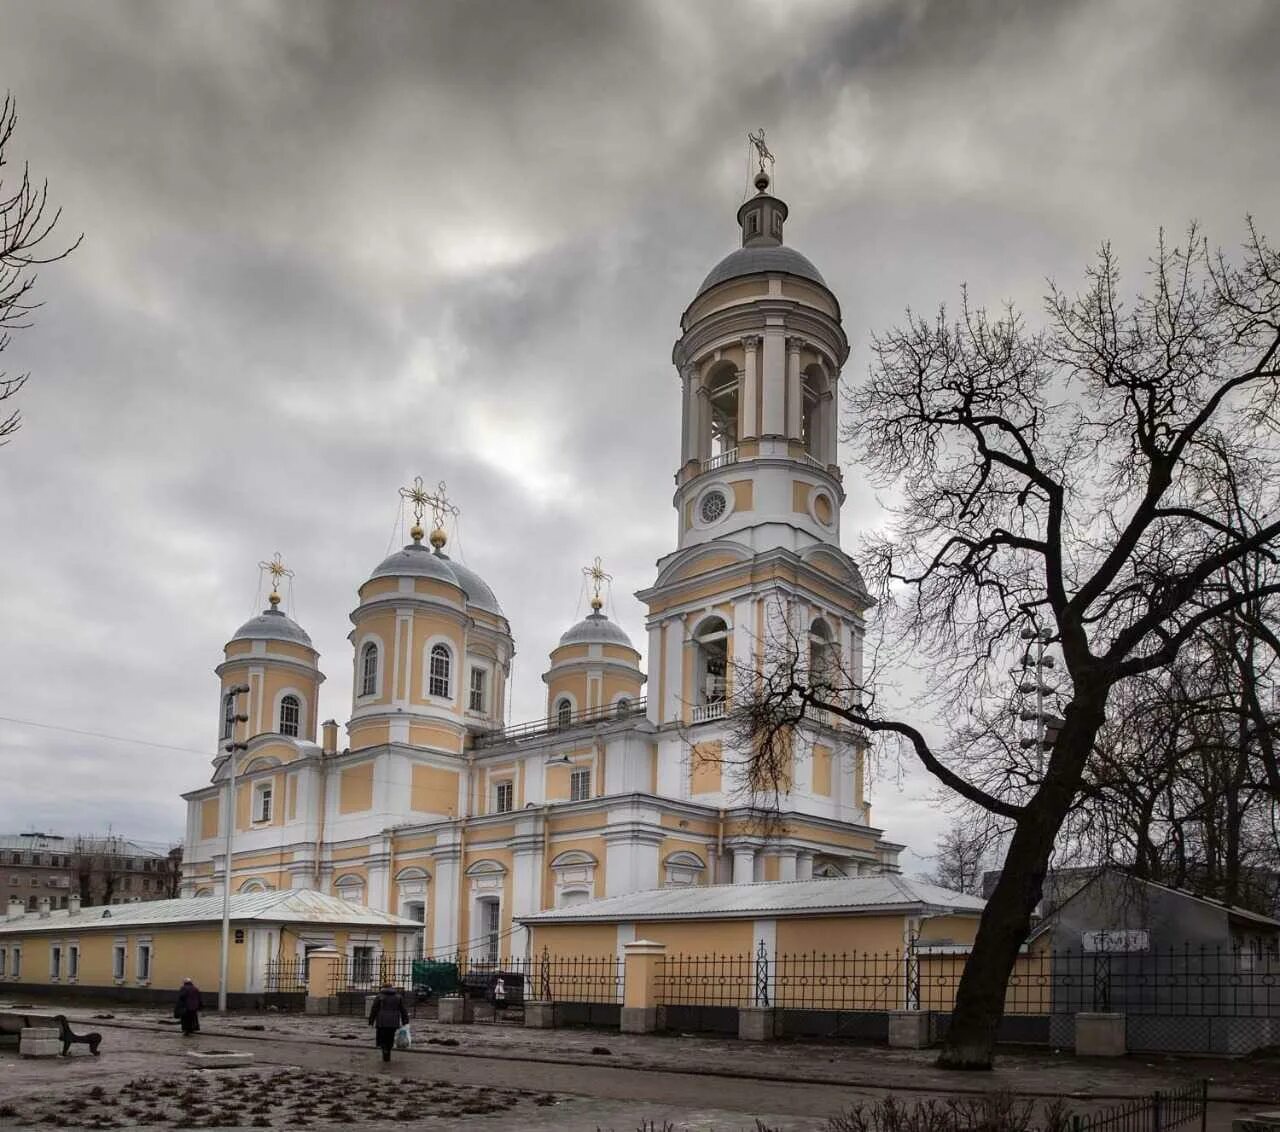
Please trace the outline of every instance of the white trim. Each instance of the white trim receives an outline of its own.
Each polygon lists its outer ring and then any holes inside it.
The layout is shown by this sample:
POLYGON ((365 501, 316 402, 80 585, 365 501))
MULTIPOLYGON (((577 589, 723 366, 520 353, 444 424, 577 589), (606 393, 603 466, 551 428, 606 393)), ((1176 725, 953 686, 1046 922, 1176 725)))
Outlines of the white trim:
POLYGON ((423 667, 422 673, 421 697, 424 702, 445 705, 453 710, 458 702, 458 686, 459 668, 466 666, 458 664, 461 650, 457 641, 445 634, 434 634, 423 643, 422 650, 423 667), (449 695, 445 696, 434 695, 430 692, 431 680, 431 650, 439 644, 447 648, 450 660, 449 675, 449 695))
POLYGON ((356 706, 375 702, 381 698, 385 680, 386 660, 386 646, 379 634, 372 632, 366 632, 356 638, 355 647, 354 679, 352 688, 353 702, 356 706), (363 686, 363 656, 364 646, 369 643, 376 644, 378 651, 378 658, 376 667, 374 692, 365 694, 360 691, 363 686))
POLYGON ((700 486, 692 501, 691 523, 694 530, 707 530, 719 526, 735 513, 736 507, 736 499, 734 489, 725 480, 716 480, 700 486), (725 510, 716 518, 709 522, 703 520, 701 513, 703 500, 713 491, 720 493, 725 498, 725 510))

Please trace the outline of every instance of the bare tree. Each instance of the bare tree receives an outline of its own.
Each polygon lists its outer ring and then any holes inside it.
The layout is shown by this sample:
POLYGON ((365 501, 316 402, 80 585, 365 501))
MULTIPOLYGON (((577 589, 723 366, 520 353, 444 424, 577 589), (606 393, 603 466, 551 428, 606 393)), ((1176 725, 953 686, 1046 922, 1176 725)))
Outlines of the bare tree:
MULTIPOLYGON (((9 191, 3 176, 7 153, 18 119, 14 99, 6 94, 0 113, 0 354, 10 345, 12 331, 29 328, 31 314, 39 305, 30 295, 38 278, 33 268, 64 258, 79 245, 82 235, 61 252, 46 252, 49 239, 61 216, 61 209, 49 210, 46 181, 38 185, 32 182, 28 166, 24 163, 19 183, 9 191)), ((10 378, 0 369, 0 445, 4 445, 21 424, 20 411, 13 409, 4 414, 3 403, 15 397, 28 380, 29 372, 10 378)))
POLYGON ((741 683, 741 715, 750 721, 753 757, 773 758, 783 736, 810 712, 839 717, 868 733, 894 737, 944 786, 1007 824, 1011 832, 1001 874, 980 921, 939 1064, 959 1068, 989 1068, 1010 971, 1028 931, 1060 830, 1079 802, 1113 690, 1124 682, 1167 668, 1198 634, 1277 592, 1280 586, 1251 567, 1272 562, 1280 521, 1280 473, 1275 447, 1280 348, 1280 259, 1250 222, 1247 242, 1236 261, 1212 252, 1193 226, 1184 247, 1170 248, 1162 235, 1148 274, 1149 288, 1126 308, 1113 251, 1105 245, 1077 297, 1050 286, 1043 329, 1031 330, 1011 307, 995 318, 963 299, 959 319, 907 317, 906 324, 874 338, 872 373, 851 395, 850 435, 871 478, 893 501, 890 529, 868 541, 862 564, 878 597, 888 658, 921 666, 939 726, 884 709, 871 676, 811 679, 796 641, 773 642, 765 676, 741 683), (1009 717, 1008 675, 1022 632, 1044 635, 1063 658, 1060 719, 1046 732, 1045 749, 1024 750, 998 722, 1009 717))
POLYGON ((951 890, 971 895, 981 895, 984 872, 991 862, 999 834, 983 814, 960 816, 952 822, 937 839, 933 868, 926 878, 930 882, 951 890))

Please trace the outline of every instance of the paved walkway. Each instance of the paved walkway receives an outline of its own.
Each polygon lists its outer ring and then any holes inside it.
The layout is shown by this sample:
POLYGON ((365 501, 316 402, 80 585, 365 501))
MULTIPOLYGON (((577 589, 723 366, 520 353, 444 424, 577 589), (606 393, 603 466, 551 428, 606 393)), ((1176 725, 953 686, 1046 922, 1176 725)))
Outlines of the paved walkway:
MULTIPOLYGON (((486 1088, 505 1086, 554 1093, 555 1104, 540 1106, 525 1101, 509 1113, 457 1122, 434 1120, 397 1126, 448 1129, 487 1120, 489 1127, 630 1132, 644 1120, 671 1121, 676 1128, 729 1132, 753 1128, 756 1117, 782 1132, 817 1132, 833 1112, 892 1093, 939 1097, 1004 1088, 1024 1097, 1067 1096, 1082 1110, 1203 1076, 1211 1078, 1211 1128, 1226 1130, 1233 1116, 1280 1104, 1280 1068, 1275 1061, 1240 1062, 1128 1057, 1117 1062, 1083 1060, 1047 1052, 1007 1054, 993 1073, 956 1075, 933 1068, 932 1053, 833 1043, 749 1043, 696 1036, 643 1036, 584 1030, 535 1031, 512 1025, 444 1026, 422 1018, 414 1023, 415 1049, 392 1063, 396 1077, 486 1088)), ((152 1010, 111 1008, 114 1018, 92 1020, 90 1010, 71 1011, 76 1028, 91 1025, 106 1034, 103 1059, 76 1056, 70 1063, 21 1061, 9 1054, 0 1058, 0 1093, 7 1097, 36 1096, 141 1074, 187 1073, 183 1041, 171 1023, 152 1010)), ((257 1065, 297 1066, 375 1076, 384 1073, 371 1046, 370 1031, 359 1018, 206 1014, 200 1045, 252 1051, 257 1065)))

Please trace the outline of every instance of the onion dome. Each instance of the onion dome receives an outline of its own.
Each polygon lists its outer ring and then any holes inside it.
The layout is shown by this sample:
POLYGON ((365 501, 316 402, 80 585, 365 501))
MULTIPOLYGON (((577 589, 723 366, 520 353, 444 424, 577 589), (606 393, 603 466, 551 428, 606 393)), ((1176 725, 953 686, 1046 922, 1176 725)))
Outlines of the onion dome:
POLYGON ((293 620, 278 608, 280 597, 273 591, 270 596, 268 608, 242 625, 231 638, 232 641, 243 640, 275 640, 299 644, 308 647, 312 647, 312 642, 308 634, 293 620))
POLYGON ((441 554, 434 553, 416 539, 386 558, 375 569, 370 576, 370 580, 386 577, 399 577, 406 576, 431 578, 456 585, 465 590, 447 558, 441 554))

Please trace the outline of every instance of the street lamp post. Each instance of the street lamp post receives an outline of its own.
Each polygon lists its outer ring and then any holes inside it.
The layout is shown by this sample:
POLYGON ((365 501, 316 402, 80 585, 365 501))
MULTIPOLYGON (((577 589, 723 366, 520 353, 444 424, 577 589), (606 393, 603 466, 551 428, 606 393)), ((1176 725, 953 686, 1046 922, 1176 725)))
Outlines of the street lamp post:
MULTIPOLYGON (((238 753, 247 749, 247 743, 235 741, 235 723, 248 723, 249 715, 237 712, 232 715, 231 741, 225 744, 224 749, 228 754, 228 802, 226 808, 225 852, 218 1003, 218 1012, 226 1012, 229 956, 231 875, 232 877, 232 841, 235 819, 235 799, 236 761, 238 753)), ((249 693, 250 689, 246 683, 229 687, 227 694, 231 697, 234 704, 238 697, 249 693)))

